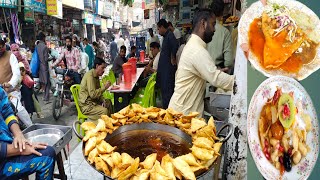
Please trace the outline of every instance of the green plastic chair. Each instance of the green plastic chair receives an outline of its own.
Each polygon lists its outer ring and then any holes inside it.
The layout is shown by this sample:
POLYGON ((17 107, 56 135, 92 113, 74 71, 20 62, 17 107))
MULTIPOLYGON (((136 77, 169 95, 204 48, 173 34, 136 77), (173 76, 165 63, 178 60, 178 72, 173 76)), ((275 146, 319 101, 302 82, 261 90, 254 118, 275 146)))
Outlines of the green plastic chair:
MULTIPOLYGON (((78 120, 80 123, 80 124, 84 122, 89 118, 83 114, 82 113, 79 106, 79 96, 80 86, 79 84, 75 84, 70 87, 70 90, 72 93, 76 107, 78 115, 78 120)), ((78 123, 77 128, 77 132, 83 136, 84 136, 84 131, 80 132, 81 130, 80 131, 80 126, 78 123)), ((79 138, 78 141, 81 141, 79 138)))
POLYGON ((154 86, 155 88, 156 81, 152 81, 151 83, 148 83, 148 87, 147 85, 144 96, 142 100, 142 106, 146 108, 151 106, 155 106, 155 99, 154 86))
MULTIPOLYGON (((116 79, 112 70, 110 70, 109 74, 103 77, 100 82, 100 84, 102 87, 104 83, 105 84, 108 81, 112 82, 110 83, 112 84, 116 82, 116 79)), ((109 92, 110 91, 106 91, 103 93, 103 97, 106 99, 110 99, 113 105, 114 105, 114 94, 109 92)))
POLYGON ((155 92, 154 88, 156 83, 156 73, 155 73, 153 74, 152 74, 148 81, 147 85, 146 86, 143 90, 138 91, 135 96, 130 102, 130 104, 134 103, 139 104, 144 107, 148 107, 157 105, 156 104, 155 97, 155 92))

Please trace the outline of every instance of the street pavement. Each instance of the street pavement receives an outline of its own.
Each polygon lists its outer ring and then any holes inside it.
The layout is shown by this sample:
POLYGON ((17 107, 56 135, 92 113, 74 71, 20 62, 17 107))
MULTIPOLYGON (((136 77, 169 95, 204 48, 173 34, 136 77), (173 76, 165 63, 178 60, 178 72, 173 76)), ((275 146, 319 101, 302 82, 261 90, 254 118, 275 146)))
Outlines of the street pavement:
MULTIPOLYGON (((40 94, 36 96, 38 96, 39 102, 42 108, 42 112, 44 116, 44 118, 39 119, 35 113, 34 114, 32 118, 33 123, 50 124, 55 125, 59 125, 68 126, 72 127, 73 122, 77 120, 77 112, 75 104, 73 102, 68 106, 63 106, 60 118, 57 120, 54 119, 52 114, 53 96, 54 95, 50 94, 50 102, 52 103, 46 104, 42 101, 43 94, 40 94)), ((78 140, 73 131, 72 139, 69 144, 70 152, 71 153, 75 148, 78 144, 78 140)))

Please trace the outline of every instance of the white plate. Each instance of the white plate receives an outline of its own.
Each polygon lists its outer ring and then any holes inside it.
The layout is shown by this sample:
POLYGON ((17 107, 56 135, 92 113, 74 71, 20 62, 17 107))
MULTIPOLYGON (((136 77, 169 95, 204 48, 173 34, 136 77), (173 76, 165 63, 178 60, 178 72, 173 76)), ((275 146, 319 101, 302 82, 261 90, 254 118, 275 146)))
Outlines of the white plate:
MULTIPOLYGON (((290 77, 294 78, 298 80, 302 80, 304 79, 320 68, 320 45, 317 49, 317 54, 315 60, 308 64, 303 65, 303 66, 298 73, 289 73, 279 69, 273 70, 268 70, 261 66, 258 59, 254 54, 249 51, 249 60, 252 65, 255 69, 259 71, 266 76, 269 77, 276 75, 281 75, 290 77)), ((252 4, 245 12, 241 18, 239 24, 239 41, 240 45, 249 43, 248 31, 251 24, 255 18, 261 17, 263 10, 263 4, 259 1, 252 4)), ((290 0, 282 0, 280 1, 276 1, 280 3, 278 4, 283 4, 287 6, 291 10, 298 10, 305 13, 309 15, 310 19, 310 22, 313 22, 315 26, 315 30, 320 31, 320 21, 318 16, 311 10, 306 6, 298 1, 290 0)))
POLYGON ((311 149, 305 158, 303 158, 299 164, 293 166, 291 172, 285 172, 283 178, 284 179, 292 180, 293 179, 307 179, 311 173, 314 167, 318 157, 319 145, 319 132, 317 115, 312 102, 308 94, 304 88, 296 81, 294 79, 283 76, 275 76, 264 81, 257 89, 252 97, 249 107, 248 111, 247 122, 247 131, 249 148, 250 148, 252 156, 261 174, 268 180, 273 179, 279 179, 280 175, 279 170, 274 167, 266 158, 262 151, 258 134, 258 122, 262 108, 265 104, 269 98, 273 97, 275 91, 277 86, 282 88, 282 92, 294 92, 294 98, 295 104, 300 101, 303 106, 303 111, 308 114, 309 114, 312 120, 312 130, 308 133, 307 138, 307 144, 311 149))

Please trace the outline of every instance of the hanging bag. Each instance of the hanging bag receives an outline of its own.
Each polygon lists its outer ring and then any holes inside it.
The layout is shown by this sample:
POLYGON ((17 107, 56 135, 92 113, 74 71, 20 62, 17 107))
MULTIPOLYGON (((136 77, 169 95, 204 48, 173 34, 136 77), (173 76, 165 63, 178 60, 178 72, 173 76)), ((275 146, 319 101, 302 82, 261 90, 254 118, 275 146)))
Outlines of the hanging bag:
POLYGON ((37 47, 35 47, 35 49, 32 55, 32 58, 30 64, 31 72, 33 77, 39 77, 39 73, 40 61, 37 49, 37 47))

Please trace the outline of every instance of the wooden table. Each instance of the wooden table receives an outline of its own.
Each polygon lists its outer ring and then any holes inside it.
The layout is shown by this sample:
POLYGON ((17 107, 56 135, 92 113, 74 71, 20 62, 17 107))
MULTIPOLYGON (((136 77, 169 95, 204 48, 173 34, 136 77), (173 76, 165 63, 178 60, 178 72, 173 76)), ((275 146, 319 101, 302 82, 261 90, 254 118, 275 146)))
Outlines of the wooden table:
MULTIPOLYGON (((120 86, 120 89, 111 89, 112 85, 108 90, 112 93, 114 93, 114 111, 117 112, 119 111, 128 105, 129 105, 129 102, 132 96, 134 96, 134 92, 138 89, 135 88, 137 87, 136 85, 139 79, 145 68, 137 68, 137 70, 136 77, 132 79, 132 83, 130 88, 126 88, 123 80, 118 86, 120 86), (120 103, 119 100, 120 96, 122 99, 122 101, 120 103)), ((115 85, 116 85, 116 83, 112 84, 115 85)))

